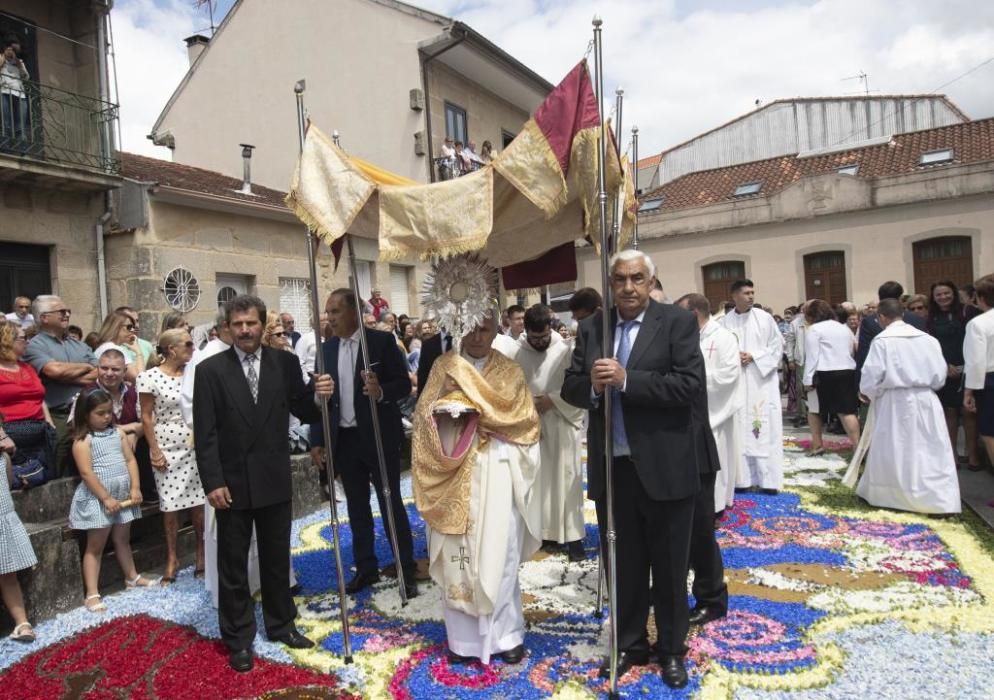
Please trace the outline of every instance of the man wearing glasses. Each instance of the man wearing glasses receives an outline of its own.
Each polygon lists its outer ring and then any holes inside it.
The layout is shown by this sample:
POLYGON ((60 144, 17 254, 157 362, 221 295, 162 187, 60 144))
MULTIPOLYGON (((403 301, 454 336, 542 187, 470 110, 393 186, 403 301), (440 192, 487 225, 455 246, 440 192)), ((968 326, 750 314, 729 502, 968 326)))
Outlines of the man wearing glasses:
POLYGON ((57 441, 55 458, 57 471, 60 477, 67 473, 66 458, 69 450, 70 440, 67 419, 74 400, 81 388, 97 380, 96 358, 88 346, 66 334, 72 312, 59 297, 54 295, 41 295, 34 300, 33 307, 34 315, 38 322, 39 332, 28 344, 23 360, 32 365, 42 379, 45 389, 45 401, 56 427, 57 441))

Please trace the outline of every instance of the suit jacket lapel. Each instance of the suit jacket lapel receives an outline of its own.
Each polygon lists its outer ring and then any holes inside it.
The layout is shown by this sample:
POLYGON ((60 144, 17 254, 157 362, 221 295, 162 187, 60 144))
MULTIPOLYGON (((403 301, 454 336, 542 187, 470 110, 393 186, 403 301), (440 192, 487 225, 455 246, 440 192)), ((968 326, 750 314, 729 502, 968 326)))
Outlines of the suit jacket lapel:
POLYGON ((254 424, 254 407, 249 385, 237 353, 233 346, 224 354, 227 359, 227 374, 229 374, 229 385, 236 408, 248 424, 254 424))
POLYGON ((628 360, 627 367, 632 368, 636 367, 638 362, 641 357, 652 343, 661 325, 660 320, 657 313, 658 309, 655 302, 650 301, 650 305, 647 308, 641 324, 633 347, 628 360))

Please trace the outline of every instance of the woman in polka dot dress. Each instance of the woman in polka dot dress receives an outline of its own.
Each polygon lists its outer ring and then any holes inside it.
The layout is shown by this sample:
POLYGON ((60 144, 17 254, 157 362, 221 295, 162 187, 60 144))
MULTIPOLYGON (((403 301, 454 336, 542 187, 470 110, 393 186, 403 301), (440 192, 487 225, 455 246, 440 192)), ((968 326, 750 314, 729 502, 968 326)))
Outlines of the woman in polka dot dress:
POLYGON ((188 332, 183 327, 164 331, 158 341, 158 365, 153 358, 152 368, 140 374, 136 383, 139 394, 144 432, 149 444, 151 461, 160 502, 159 507, 163 514, 167 548, 167 560, 163 586, 174 582, 177 565, 176 543, 180 512, 189 509, 195 532, 197 546, 195 575, 202 578, 204 565, 203 534, 205 496, 196 464, 191 431, 183 419, 180 407, 180 397, 183 372, 193 353, 194 344, 188 332))

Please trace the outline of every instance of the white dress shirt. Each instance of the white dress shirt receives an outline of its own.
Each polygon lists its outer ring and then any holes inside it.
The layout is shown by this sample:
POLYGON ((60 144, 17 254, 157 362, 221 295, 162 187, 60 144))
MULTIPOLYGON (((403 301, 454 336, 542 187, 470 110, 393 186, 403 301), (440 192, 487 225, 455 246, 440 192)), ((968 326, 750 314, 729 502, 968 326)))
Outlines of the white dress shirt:
POLYGON ((315 334, 312 330, 307 332, 302 333, 299 341, 293 350, 297 357, 300 363, 303 379, 305 383, 309 382, 311 373, 315 372, 315 363, 317 344, 315 341, 315 334))
POLYGON ((994 309, 990 309, 982 314, 970 320, 966 327, 966 333, 964 343, 964 362, 965 388, 973 390, 983 390, 985 382, 985 375, 994 371, 994 309))
MULTIPOLYGON (((630 352, 633 350, 639 331, 644 319, 645 311, 644 309, 635 319, 628 331, 629 345, 630 352)), ((626 321, 619 316, 616 325, 616 331, 614 334, 614 344, 612 357, 617 357, 621 339, 620 328, 626 321)), ((599 400, 601 395, 596 393, 591 389, 592 396, 595 401, 599 400)), ((620 390, 623 394, 627 387, 627 371, 626 378, 620 390)))
POLYGON ((856 370, 856 364, 853 354, 855 347, 855 338, 848 326, 833 320, 826 320, 811 325, 806 332, 805 341, 805 359, 803 381, 804 386, 812 386, 815 372, 822 371, 856 370))
POLYGON ((6 314, 5 318, 9 321, 19 324, 23 330, 26 330, 32 326, 36 325, 35 319, 31 313, 29 313, 23 318, 19 317, 16 312, 6 314))
POLYGON ((335 390, 339 393, 340 405, 340 418, 339 427, 350 428, 357 426, 355 406, 355 378, 356 362, 361 351, 359 336, 360 331, 358 328, 349 338, 339 338, 338 367, 338 374, 339 380, 335 390))
POLYGON ((204 347, 194 352, 189 363, 185 367, 181 386, 180 407, 185 422, 192 430, 193 426, 193 405, 195 386, 195 369, 198 364, 210 357, 228 350, 230 346, 219 338, 215 338, 207 343, 204 347))

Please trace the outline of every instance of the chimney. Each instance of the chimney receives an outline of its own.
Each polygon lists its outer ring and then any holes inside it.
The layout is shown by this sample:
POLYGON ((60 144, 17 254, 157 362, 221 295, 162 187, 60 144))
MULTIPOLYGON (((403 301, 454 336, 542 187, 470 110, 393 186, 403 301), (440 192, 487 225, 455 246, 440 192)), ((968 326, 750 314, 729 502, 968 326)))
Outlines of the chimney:
POLYGON ((191 66, 206 48, 210 40, 205 36, 198 34, 189 37, 185 39, 188 51, 188 58, 191 66))
POLYGON ((245 144, 239 144, 242 148, 243 166, 243 181, 241 189, 239 191, 243 194, 252 195, 251 182, 251 161, 253 145, 245 144))

